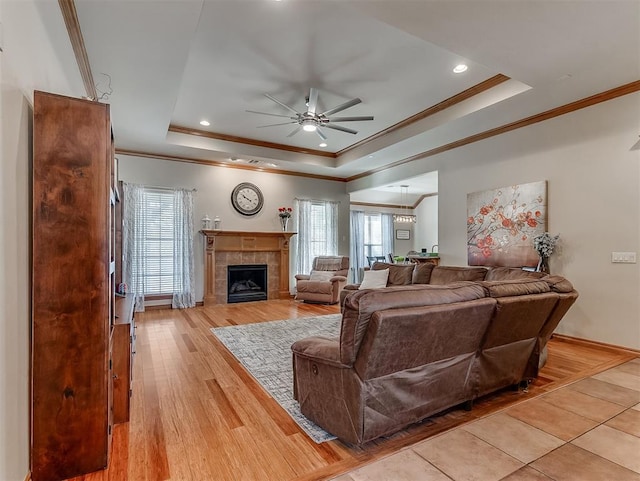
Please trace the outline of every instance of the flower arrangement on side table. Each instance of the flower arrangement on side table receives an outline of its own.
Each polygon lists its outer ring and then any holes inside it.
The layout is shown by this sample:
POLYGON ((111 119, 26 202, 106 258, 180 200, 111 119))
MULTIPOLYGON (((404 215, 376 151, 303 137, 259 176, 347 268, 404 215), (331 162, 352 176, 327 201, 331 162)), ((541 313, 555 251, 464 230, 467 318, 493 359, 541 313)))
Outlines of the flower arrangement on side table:
POLYGON ((283 232, 284 231, 288 230, 287 229, 288 222, 292 214, 292 208, 290 207, 282 207, 278 208, 278 216, 279 216, 283 232))
POLYGON ((534 237, 533 240, 535 249, 540 257, 540 259, 536 270, 538 271, 549 272, 548 263, 548 259, 552 254, 560 236, 558 235, 552 236, 547 232, 534 237))

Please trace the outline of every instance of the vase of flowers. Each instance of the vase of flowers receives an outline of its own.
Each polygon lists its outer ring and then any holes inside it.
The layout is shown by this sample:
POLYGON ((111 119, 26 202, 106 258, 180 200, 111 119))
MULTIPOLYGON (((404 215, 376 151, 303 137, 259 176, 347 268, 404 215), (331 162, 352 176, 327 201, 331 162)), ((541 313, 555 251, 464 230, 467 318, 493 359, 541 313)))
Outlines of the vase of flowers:
POLYGON ((540 257, 536 271, 549 273, 549 263, 548 265, 549 258, 553 252, 556 245, 559 239, 560 235, 552 236, 547 232, 546 232, 533 238, 534 248, 540 257))
POLYGON ((292 208, 288 207, 280 207, 278 210, 278 214, 282 228, 283 231, 287 231, 288 222, 291 217, 292 213, 292 208))

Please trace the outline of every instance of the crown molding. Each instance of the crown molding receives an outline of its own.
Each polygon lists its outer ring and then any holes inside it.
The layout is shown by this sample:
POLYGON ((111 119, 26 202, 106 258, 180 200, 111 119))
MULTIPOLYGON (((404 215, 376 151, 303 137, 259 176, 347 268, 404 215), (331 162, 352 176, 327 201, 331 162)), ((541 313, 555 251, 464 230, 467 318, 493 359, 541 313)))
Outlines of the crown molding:
POLYGON ((317 174, 298 172, 266 167, 259 167, 243 164, 231 164, 227 162, 212 160, 206 160, 182 156, 178 156, 123 149, 115 148, 115 155, 124 155, 155 159, 197 164, 210 166, 244 170, 256 171, 274 174, 286 175, 300 177, 340 182, 345 183, 346 179, 344 178, 317 174))
POLYGON ((335 153, 297 147, 283 144, 264 141, 248 138, 213 132, 190 128, 171 124, 168 130, 170 132, 196 136, 237 143, 239 143, 261 147, 281 150, 303 154, 307 154, 335 159, 337 157, 335 153))
POLYGON ((490 78, 465 90, 434 105, 389 127, 366 138, 336 153, 339 156, 352 150, 367 144, 379 138, 404 128, 410 125, 451 107, 488 90, 511 79, 503 74, 498 74, 490 78))
POLYGON ((83 81, 87 96, 91 100, 97 100, 98 96, 81 30, 74 1, 75 0, 58 0, 59 5, 73 49, 78 67, 83 81))
POLYGON ((403 165, 411 162, 429 157, 492 137, 544 121, 629 94, 640 91, 640 80, 629 83, 589 97, 545 111, 538 114, 472 135, 444 145, 434 148, 377 168, 347 178, 348 182, 359 179, 403 165))

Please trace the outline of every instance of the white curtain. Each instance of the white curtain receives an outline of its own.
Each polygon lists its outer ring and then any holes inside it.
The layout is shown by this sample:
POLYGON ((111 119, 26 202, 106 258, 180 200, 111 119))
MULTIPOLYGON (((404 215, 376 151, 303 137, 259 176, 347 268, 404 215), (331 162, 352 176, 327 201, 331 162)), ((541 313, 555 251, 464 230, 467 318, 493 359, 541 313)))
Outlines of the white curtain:
POLYGON ((338 235, 338 202, 303 199, 295 199, 295 210, 297 214, 297 227, 295 264, 294 269, 296 273, 310 273, 314 257, 322 255, 337 255, 338 235))
POLYGON ((350 214, 351 234, 350 253, 350 272, 352 277, 351 282, 356 283, 361 282, 362 277, 365 266, 369 266, 366 260, 364 245, 365 237, 364 239, 365 218, 364 211, 351 211, 350 214))
POLYGON ((173 273, 173 286, 172 308, 187 308, 195 306, 195 288, 193 242, 193 190, 177 189, 174 192, 174 250, 173 273))
POLYGON ((387 213, 381 213, 381 223, 382 233, 381 238, 383 255, 387 258, 389 253, 394 254, 394 231, 393 214, 387 213))
MULTIPOLYGON (((145 186, 123 182, 124 199, 123 220, 123 281, 128 285, 128 291, 135 296, 135 311, 144 311, 145 292, 149 292, 147 281, 149 268, 146 250, 147 230, 152 220, 157 225, 158 218, 150 218, 145 208, 145 186)), ((193 191, 181 189, 167 190, 165 192, 173 194, 173 211, 167 217, 173 219, 173 260, 168 263, 172 268, 173 279, 171 292, 173 308, 185 308, 195 306, 195 289, 193 243, 193 191)), ((151 270, 157 269, 156 262, 151 270)))
POLYGON ((124 204, 123 215, 122 253, 123 251, 122 272, 123 282, 127 284, 128 291, 135 296, 135 311, 144 311, 145 277, 137 274, 144 271, 144 244, 146 219, 143 199, 144 189, 142 185, 123 183, 123 200, 124 204))

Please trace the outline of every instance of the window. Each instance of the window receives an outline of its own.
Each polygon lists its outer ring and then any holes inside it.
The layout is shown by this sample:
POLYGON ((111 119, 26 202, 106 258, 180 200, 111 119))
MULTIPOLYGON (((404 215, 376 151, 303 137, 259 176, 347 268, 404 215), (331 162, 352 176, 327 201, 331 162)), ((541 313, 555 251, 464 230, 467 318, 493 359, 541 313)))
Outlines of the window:
MULTIPOLYGON (((173 292, 182 290, 182 285, 174 286, 174 271, 175 219, 175 200, 173 192, 154 191, 145 189, 142 198, 143 205, 142 209, 144 224, 142 239, 143 246, 137 253, 144 257, 139 261, 134 257, 134 266, 142 266, 142 272, 134 268, 133 275, 142 279, 139 285, 144 286, 144 295, 150 295, 173 294, 173 292)), ((181 283, 179 277, 176 282, 181 283)))
POLYGON ((123 183, 124 191, 123 220, 123 256, 122 273, 124 282, 128 285, 129 291, 134 294, 137 312, 144 310, 145 296, 154 295, 171 295, 171 304, 175 309, 195 306, 193 256, 193 191, 182 189, 164 189, 150 188, 135 184, 123 183))
POLYGON ((298 234, 296 238, 297 251, 295 268, 297 272, 310 272, 314 258, 318 256, 337 255, 337 236, 338 202, 298 199, 296 203, 296 207, 298 222, 298 234))
POLYGON ((365 213, 364 218, 364 254, 366 257, 375 256, 383 256, 387 254, 383 251, 382 232, 382 219, 380 213, 365 213))

